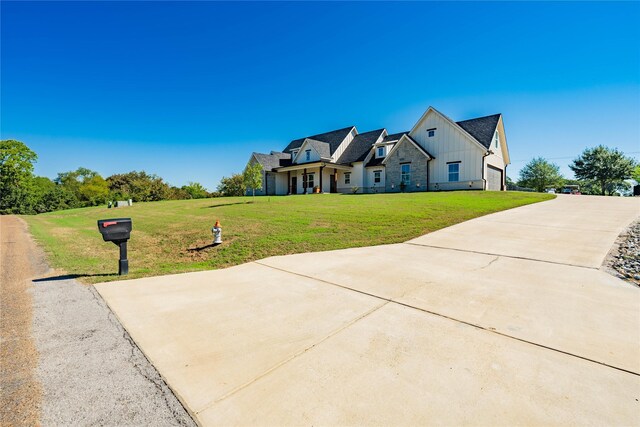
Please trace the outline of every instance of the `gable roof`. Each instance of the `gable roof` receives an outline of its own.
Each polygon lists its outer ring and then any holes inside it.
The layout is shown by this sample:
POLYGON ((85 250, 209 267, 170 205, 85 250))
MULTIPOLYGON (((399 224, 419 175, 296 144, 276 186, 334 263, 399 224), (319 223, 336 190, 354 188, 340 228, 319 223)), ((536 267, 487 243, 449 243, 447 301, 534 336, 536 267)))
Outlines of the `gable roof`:
POLYGON ((306 138, 305 142, 310 146, 318 153, 321 158, 331 158, 330 150, 330 146, 328 143, 319 141, 312 139, 306 138))
MULTIPOLYGON (((436 158, 431 155, 428 151, 418 144, 412 137, 405 133, 400 139, 391 149, 384 158, 380 164, 384 164, 389 157, 402 143, 402 142, 406 141, 410 143, 423 154, 428 157, 429 160, 436 158)), ((366 165, 370 167, 370 164, 366 165)))
POLYGON ((488 149, 490 148, 501 114, 495 114, 493 115, 477 118, 456 122, 462 128, 479 142, 488 149))
POLYGON ((387 135, 383 140, 383 142, 391 142, 398 141, 404 134, 408 134, 410 132, 408 131, 404 132, 401 132, 393 134, 387 135))
POLYGON ((350 143, 339 158, 336 163, 342 164, 346 164, 360 161, 364 161, 373 145, 386 130, 384 128, 376 130, 358 134, 350 143))
POLYGON ((260 163, 265 171, 270 171, 275 168, 280 167, 283 160, 289 160, 290 162, 291 156, 289 153, 285 153, 272 151, 270 154, 265 154, 253 152, 252 155, 258 163, 260 163))
POLYGON ((299 148, 303 143, 307 139, 311 139, 322 142, 328 143, 330 148, 330 155, 332 155, 338 147, 355 126, 352 126, 344 128, 324 133, 303 138, 298 139, 291 141, 283 151, 285 152, 289 152, 293 149, 299 148))

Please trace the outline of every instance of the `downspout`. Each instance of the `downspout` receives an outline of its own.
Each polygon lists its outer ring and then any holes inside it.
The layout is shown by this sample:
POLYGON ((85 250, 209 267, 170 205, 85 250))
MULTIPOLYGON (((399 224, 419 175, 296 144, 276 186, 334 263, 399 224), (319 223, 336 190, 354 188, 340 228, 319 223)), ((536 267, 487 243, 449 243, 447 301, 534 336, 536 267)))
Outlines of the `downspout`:
POLYGON ((483 187, 483 191, 486 191, 486 187, 485 170, 485 158, 492 154, 493 154, 493 150, 489 150, 485 152, 482 158, 482 175, 483 187))

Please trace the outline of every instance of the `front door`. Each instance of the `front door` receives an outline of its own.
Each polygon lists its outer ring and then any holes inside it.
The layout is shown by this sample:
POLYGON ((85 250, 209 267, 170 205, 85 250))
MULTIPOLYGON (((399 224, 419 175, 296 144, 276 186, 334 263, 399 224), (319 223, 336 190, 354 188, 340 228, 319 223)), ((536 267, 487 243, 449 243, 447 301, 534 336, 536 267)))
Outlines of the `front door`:
POLYGON ((292 177, 291 180, 291 185, 290 194, 297 194, 297 177, 292 177))
POLYGON ((336 176, 335 174, 331 174, 330 177, 330 193, 337 193, 336 176))

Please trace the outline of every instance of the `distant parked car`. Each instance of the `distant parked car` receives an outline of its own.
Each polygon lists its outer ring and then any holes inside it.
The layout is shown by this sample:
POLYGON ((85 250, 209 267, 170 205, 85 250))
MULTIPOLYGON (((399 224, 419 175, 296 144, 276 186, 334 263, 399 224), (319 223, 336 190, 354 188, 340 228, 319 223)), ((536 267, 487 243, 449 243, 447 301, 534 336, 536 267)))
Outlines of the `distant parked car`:
POLYGON ((557 191, 553 188, 549 188, 545 190, 546 193, 555 194, 556 192, 557 191))
POLYGON ((561 193, 563 194, 567 194, 578 195, 582 194, 580 192, 579 185, 566 185, 562 188, 561 193))

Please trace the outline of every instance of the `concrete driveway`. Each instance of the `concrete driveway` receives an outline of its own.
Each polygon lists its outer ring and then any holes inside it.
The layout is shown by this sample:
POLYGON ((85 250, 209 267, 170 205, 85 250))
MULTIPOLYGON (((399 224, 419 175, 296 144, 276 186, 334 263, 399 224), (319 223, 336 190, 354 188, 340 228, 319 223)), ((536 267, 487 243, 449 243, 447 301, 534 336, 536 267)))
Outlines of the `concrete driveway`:
POLYGON ((414 425, 437 424, 640 425, 640 290, 598 270, 619 233, 640 214, 640 199, 562 196, 557 199, 479 218, 401 244, 275 257, 227 269, 102 284, 95 287, 192 415, 201 425, 414 425))

